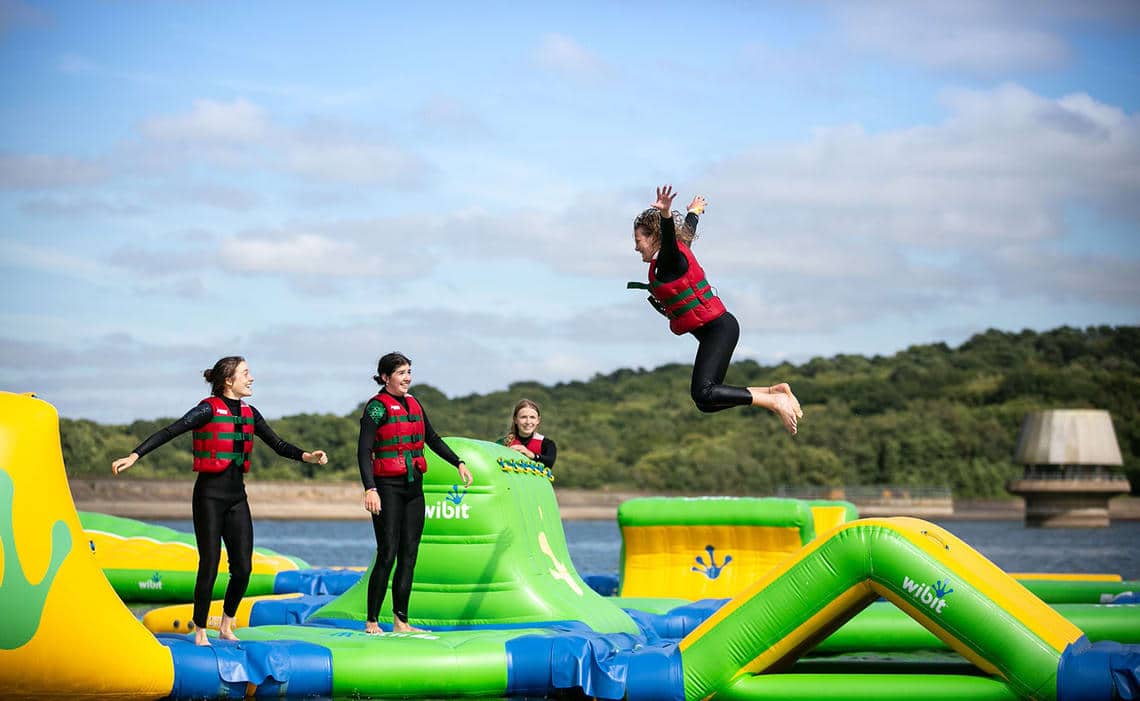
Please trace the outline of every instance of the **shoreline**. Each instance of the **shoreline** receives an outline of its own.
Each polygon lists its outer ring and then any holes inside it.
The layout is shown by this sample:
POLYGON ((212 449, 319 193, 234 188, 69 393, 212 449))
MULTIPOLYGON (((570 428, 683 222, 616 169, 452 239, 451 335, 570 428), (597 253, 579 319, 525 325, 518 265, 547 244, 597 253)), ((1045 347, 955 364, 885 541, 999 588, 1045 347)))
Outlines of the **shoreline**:
MULTIPOLYGON (((191 518, 192 480, 153 480, 69 478, 69 486, 76 509, 144 520, 185 520, 191 518)), ((366 520, 371 516, 363 510, 360 485, 350 482, 288 482, 256 481, 245 485, 254 519, 337 520, 366 520)), ((985 520, 1024 521, 1024 501, 1018 497, 999 500, 904 499, 852 500, 862 517, 910 516, 929 520, 985 520)), ((633 498, 660 496, 704 496, 640 491, 616 491, 555 488, 562 520, 615 520, 620 503, 633 498)), ((1110 501, 1110 518, 1114 520, 1140 520, 1140 497, 1122 496, 1110 501)))

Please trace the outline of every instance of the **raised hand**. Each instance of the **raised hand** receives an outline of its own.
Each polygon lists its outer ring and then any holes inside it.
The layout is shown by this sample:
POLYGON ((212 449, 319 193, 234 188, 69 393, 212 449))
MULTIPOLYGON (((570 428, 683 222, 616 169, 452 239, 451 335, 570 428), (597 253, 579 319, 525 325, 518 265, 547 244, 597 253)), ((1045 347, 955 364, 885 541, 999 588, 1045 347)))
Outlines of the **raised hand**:
POLYGON ((652 207, 658 209, 662 216, 669 216, 672 208, 672 203, 676 196, 676 194, 670 185, 665 185, 656 189, 657 198, 652 207))
POLYGON ((703 213, 707 206, 707 200, 702 196, 696 195, 690 203, 687 209, 687 211, 693 212, 699 215, 703 213))

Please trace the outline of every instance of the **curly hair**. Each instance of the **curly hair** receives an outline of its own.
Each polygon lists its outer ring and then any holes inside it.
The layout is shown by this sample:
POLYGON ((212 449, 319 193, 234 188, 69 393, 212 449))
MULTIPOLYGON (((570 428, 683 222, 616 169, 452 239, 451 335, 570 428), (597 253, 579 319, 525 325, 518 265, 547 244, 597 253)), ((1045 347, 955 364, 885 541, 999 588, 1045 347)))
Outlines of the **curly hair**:
MULTIPOLYGON (((647 230, 650 237, 660 238, 661 229, 661 216, 659 210, 651 207, 640 213, 634 220, 634 228, 643 227, 647 230)), ((689 247, 697 237, 697 232, 686 223, 684 215, 674 209, 671 213, 677 240, 689 247)))

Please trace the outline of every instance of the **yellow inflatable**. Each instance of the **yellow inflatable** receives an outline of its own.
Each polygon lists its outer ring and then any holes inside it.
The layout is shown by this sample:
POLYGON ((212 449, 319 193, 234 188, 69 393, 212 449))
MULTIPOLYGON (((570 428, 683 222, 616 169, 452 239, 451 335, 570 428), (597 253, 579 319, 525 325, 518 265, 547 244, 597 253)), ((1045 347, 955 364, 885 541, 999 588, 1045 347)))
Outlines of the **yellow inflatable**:
POLYGON ((171 653, 137 622, 104 577, 85 538, 65 478, 58 432, 58 416, 51 404, 27 396, 0 392, 0 467, 0 568, 0 688, 5 696, 20 697, 115 694, 154 697, 169 695, 174 680, 171 653), (69 653, 81 649, 82 655, 69 653))

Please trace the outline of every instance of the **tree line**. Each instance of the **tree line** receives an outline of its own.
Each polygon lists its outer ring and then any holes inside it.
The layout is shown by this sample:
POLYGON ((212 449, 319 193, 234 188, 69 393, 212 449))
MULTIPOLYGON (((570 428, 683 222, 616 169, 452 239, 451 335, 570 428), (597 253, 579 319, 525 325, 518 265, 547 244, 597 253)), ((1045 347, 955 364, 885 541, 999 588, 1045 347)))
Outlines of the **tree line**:
MULTIPOLYGON (((623 369, 591 379, 550 385, 519 381, 504 391, 450 398, 427 384, 416 384, 411 391, 430 408, 433 425, 443 434, 495 440, 504 434, 515 402, 524 396, 542 405, 542 432, 557 441, 556 485, 598 489, 645 489, 699 494, 766 495, 783 486, 899 485, 949 487, 957 498, 1005 497, 1004 485, 1023 469, 1011 461, 1020 425, 1027 411, 1091 407, 1110 411, 1133 494, 1140 494, 1140 326, 1062 327, 1047 332, 987 330, 954 349, 943 343, 912 346, 889 357, 845 355, 766 367, 747 360, 732 364, 726 381, 738 385, 767 385, 783 380, 790 382, 806 411, 797 436, 790 438, 773 415, 753 407, 702 415, 689 400, 690 366, 675 363, 652 369, 623 369)), ((361 404, 344 415, 302 414, 273 420, 274 430, 299 446, 322 446, 331 457, 325 468, 283 460, 256 440, 252 468, 259 480, 357 480, 356 449, 361 404)), ((174 418, 158 418, 118 426, 61 418, 62 450, 69 475, 109 477, 109 464, 174 418)), ((191 439, 187 433, 161 449, 132 479, 192 477, 191 439)))

